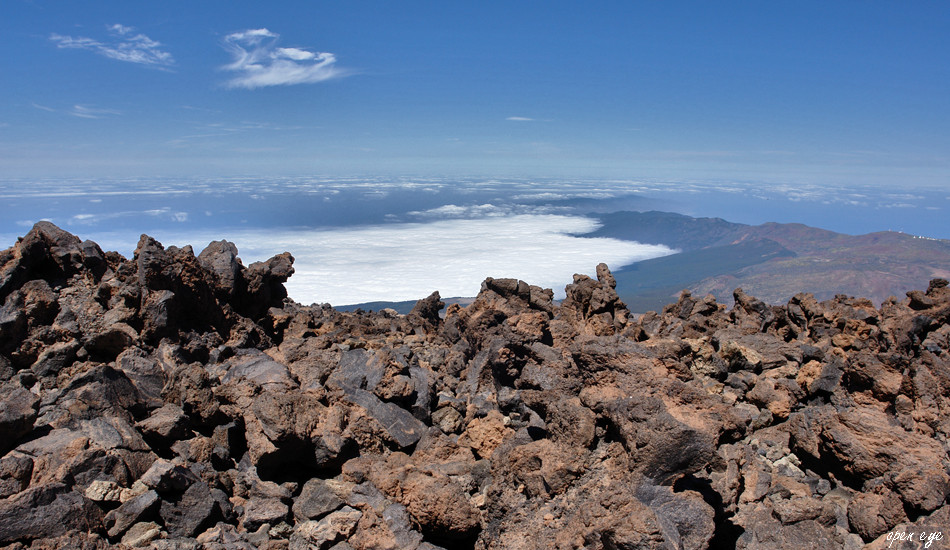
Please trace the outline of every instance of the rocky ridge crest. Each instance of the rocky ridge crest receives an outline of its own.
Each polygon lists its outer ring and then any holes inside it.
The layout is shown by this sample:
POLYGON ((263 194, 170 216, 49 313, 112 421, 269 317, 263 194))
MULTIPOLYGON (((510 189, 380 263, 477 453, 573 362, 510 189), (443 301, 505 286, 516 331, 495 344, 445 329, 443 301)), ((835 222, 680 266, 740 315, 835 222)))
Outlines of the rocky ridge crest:
POLYGON ((871 301, 842 296, 823 302, 801 293, 782 306, 770 306, 736 289, 734 308, 685 293, 662 311, 633 318, 619 298, 608 266, 597 266, 596 278, 576 274, 559 305, 551 292, 518 280, 487 278, 472 305, 445 307, 435 292, 403 317, 391 311, 342 313, 327 306, 296 304, 282 286, 294 270, 288 253, 244 267, 232 242, 214 242, 199 254, 143 237, 130 261, 43 221, 0 256, 0 544, 13 548, 305 549, 434 548, 798 548, 807 543, 838 548, 887 547, 886 532, 938 531, 950 525, 950 446, 950 289, 944 279, 875 308, 871 301))

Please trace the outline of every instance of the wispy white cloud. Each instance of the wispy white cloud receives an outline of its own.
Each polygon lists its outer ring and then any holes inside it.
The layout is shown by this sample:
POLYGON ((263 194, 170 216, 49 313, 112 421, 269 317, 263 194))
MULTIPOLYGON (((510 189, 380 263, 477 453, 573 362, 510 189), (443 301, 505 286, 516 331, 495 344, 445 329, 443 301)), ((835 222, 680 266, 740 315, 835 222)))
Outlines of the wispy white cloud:
POLYGON ((168 67, 174 65, 174 59, 171 54, 161 49, 162 44, 141 33, 136 33, 134 28, 118 24, 108 27, 110 37, 104 41, 86 37, 65 36, 54 33, 50 35, 49 39, 62 49, 80 49, 94 52, 111 59, 160 68, 168 67))
POLYGON ((411 211, 406 214, 412 218, 433 219, 470 219, 494 217, 498 218, 517 215, 538 214, 549 214, 565 210, 559 208, 543 206, 513 204, 497 205, 490 203, 483 204, 461 205, 449 204, 422 211, 411 211))
POLYGON ((217 133, 191 134, 166 141, 164 145, 171 147, 177 148, 192 147, 196 141, 206 140, 209 138, 228 136, 232 134, 225 132, 219 132, 217 133))
POLYGON ((905 193, 887 193, 882 196, 886 199, 914 200, 922 200, 927 198, 921 195, 905 193))
POLYGON ((220 110, 201 107, 190 105, 181 105, 180 108, 186 110, 203 112, 216 114, 221 112, 220 110))
POLYGON ((507 121, 524 122, 530 122, 535 120, 535 119, 527 117, 515 116, 511 116, 506 118, 507 121))
POLYGON ((61 110, 35 103, 30 103, 34 108, 53 113, 63 113, 80 118, 93 119, 102 118, 106 116, 113 116, 122 114, 119 110, 92 107, 87 105, 76 104, 71 109, 61 110))
POLYGON ((224 38, 224 46, 231 53, 233 60, 230 64, 223 66, 224 70, 235 72, 237 75, 226 83, 227 87, 253 89, 262 87, 314 83, 344 76, 350 72, 336 66, 337 61, 334 54, 326 52, 314 52, 304 49, 291 47, 287 48, 276 46, 279 35, 264 28, 231 33, 224 38))
POLYGON ((255 154, 264 153, 275 153, 279 152, 284 149, 280 147, 236 147, 231 150, 239 153, 255 154))
POLYGON ((304 128, 303 126, 280 125, 267 122, 243 121, 239 125, 234 128, 235 131, 254 130, 290 131, 291 130, 300 130, 304 128))
POLYGON ((440 218, 444 219, 459 218, 470 218, 494 216, 504 216, 511 213, 511 209, 496 206, 489 203, 477 205, 461 205, 449 204, 434 208, 422 211, 411 211, 407 213, 410 216, 422 218, 440 218))
POLYGON ((95 226, 101 223, 118 219, 127 218, 137 218, 148 217, 160 219, 164 221, 181 222, 188 222, 189 216, 187 212, 173 210, 169 207, 140 211, 125 211, 94 213, 84 213, 76 214, 67 219, 65 223, 70 226, 82 225, 89 226, 95 226))
POLYGON ((622 191, 568 191, 564 192, 548 192, 526 193, 515 195, 511 197, 514 200, 551 201, 564 201, 572 199, 584 198, 589 199, 609 199, 625 193, 622 191))
POLYGON ((95 119, 101 118, 105 116, 121 115, 120 111, 109 109, 95 108, 83 105, 74 105, 72 110, 68 111, 70 115, 82 118, 95 119))
MULTIPOLYGON (((226 136, 232 136, 247 132, 266 131, 282 132, 302 130, 307 127, 274 124, 267 122, 242 121, 238 124, 211 123, 195 126, 195 132, 165 142, 166 145, 173 147, 189 147, 199 141, 226 136)), ((280 150, 273 148, 267 148, 272 151, 280 150)), ((256 152, 264 152, 258 148, 256 152)))

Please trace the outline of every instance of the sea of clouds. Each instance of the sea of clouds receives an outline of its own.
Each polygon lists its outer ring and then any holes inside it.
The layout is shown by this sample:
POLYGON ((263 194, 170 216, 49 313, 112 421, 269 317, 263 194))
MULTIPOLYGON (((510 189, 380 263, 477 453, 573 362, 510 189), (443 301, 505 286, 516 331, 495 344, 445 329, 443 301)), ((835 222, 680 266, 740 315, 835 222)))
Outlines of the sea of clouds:
POLYGON ((373 301, 416 300, 437 290, 445 297, 474 297, 485 277, 512 277, 553 289, 559 298, 575 273, 592 274, 600 261, 614 268, 674 252, 659 244, 636 242, 637 235, 624 236, 626 240, 584 238, 597 227, 597 212, 661 210, 696 216, 714 216, 741 223, 796 222, 852 234, 891 229, 937 238, 950 236, 946 214, 950 200, 944 189, 880 187, 722 181, 564 180, 465 178, 289 177, 89 179, 0 180, 0 230, 1 248, 11 245, 38 220, 46 219, 75 234, 130 257, 142 232, 168 245, 192 245, 197 254, 213 239, 235 241, 245 265, 288 250, 296 257, 296 272, 286 286, 297 302, 343 305, 373 301))
MULTIPOLYGON (((399 223, 331 229, 237 229, 227 233, 226 238, 236 244, 245 265, 288 250, 295 256, 295 272, 287 284, 289 295, 300 303, 327 303, 342 305, 374 301, 398 301, 419 299, 437 290, 443 297, 474 296, 485 277, 512 277, 555 290, 555 297, 564 297, 563 287, 571 282, 574 273, 593 274, 597 264, 603 262, 616 267, 673 253, 669 247, 605 238, 585 238, 581 235, 597 228, 597 221, 579 216, 522 214, 502 217, 440 220, 426 223, 399 223)), ((181 232, 169 228, 152 235, 167 246, 192 245, 197 255, 209 242, 223 238, 219 231, 181 232)), ((90 236, 104 248, 117 250, 130 257, 135 246, 129 235, 106 233, 90 236)))

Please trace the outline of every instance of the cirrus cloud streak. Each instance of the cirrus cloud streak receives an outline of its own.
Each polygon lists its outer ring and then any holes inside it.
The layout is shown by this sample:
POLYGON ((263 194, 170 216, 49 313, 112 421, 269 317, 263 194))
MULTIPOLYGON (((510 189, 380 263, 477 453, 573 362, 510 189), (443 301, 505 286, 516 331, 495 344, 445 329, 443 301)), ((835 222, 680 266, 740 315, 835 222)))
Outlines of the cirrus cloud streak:
POLYGON ((224 47, 231 53, 233 61, 221 69, 233 72, 238 75, 227 81, 226 86, 232 88, 254 89, 263 87, 315 83, 345 76, 350 72, 335 65, 337 61, 334 54, 326 52, 314 52, 300 48, 275 46, 280 35, 263 28, 231 33, 224 38, 224 47))
POLYGON ((118 24, 108 27, 110 39, 102 41, 86 37, 65 36, 53 33, 49 38, 59 49, 78 49, 91 51, 108 58, 116 60, 161 68, 170 66, 175 63, 173 56, 169 53, 161 49, 162 44, 141 33, 136 33, 134 28, 118 24))

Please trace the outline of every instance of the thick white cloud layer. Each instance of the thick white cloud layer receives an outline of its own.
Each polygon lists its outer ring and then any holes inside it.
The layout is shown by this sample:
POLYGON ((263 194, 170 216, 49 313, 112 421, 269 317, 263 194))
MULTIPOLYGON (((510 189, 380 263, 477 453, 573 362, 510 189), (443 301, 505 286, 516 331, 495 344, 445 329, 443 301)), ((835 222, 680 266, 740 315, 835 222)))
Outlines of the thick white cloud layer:
MULTIPOLYGON (((326 230, 262 230, 207 234, 169 232, 152 235, 167 246, 193 244, 196 254, 210 241, 225 238, 236 243, 245 265, 287 250, 295 256, 295 274, 287 284, 290 296, 300 303, 329 303, 340 305, 373 301, 394 301, 419 299, 438 289, 443 297, 476 295, 485 277, 515 277, 537 285, 554 289, 556 297, 563 297, 563 286, 571 282, 574 273, 593 274, 597 263, 605 262, 614 268, 634 262, 673 253, 669 247, 603 238, 591 239, 573 236, 591 231, 597 227, 595 220, 574 216, 546 215, 517 215, 503 218, 465 219, 326 230)), ((136 243, 113 241, 111 235, 88 236, 107 249, 117 249, 124 254, 130 254, 136 243)))

